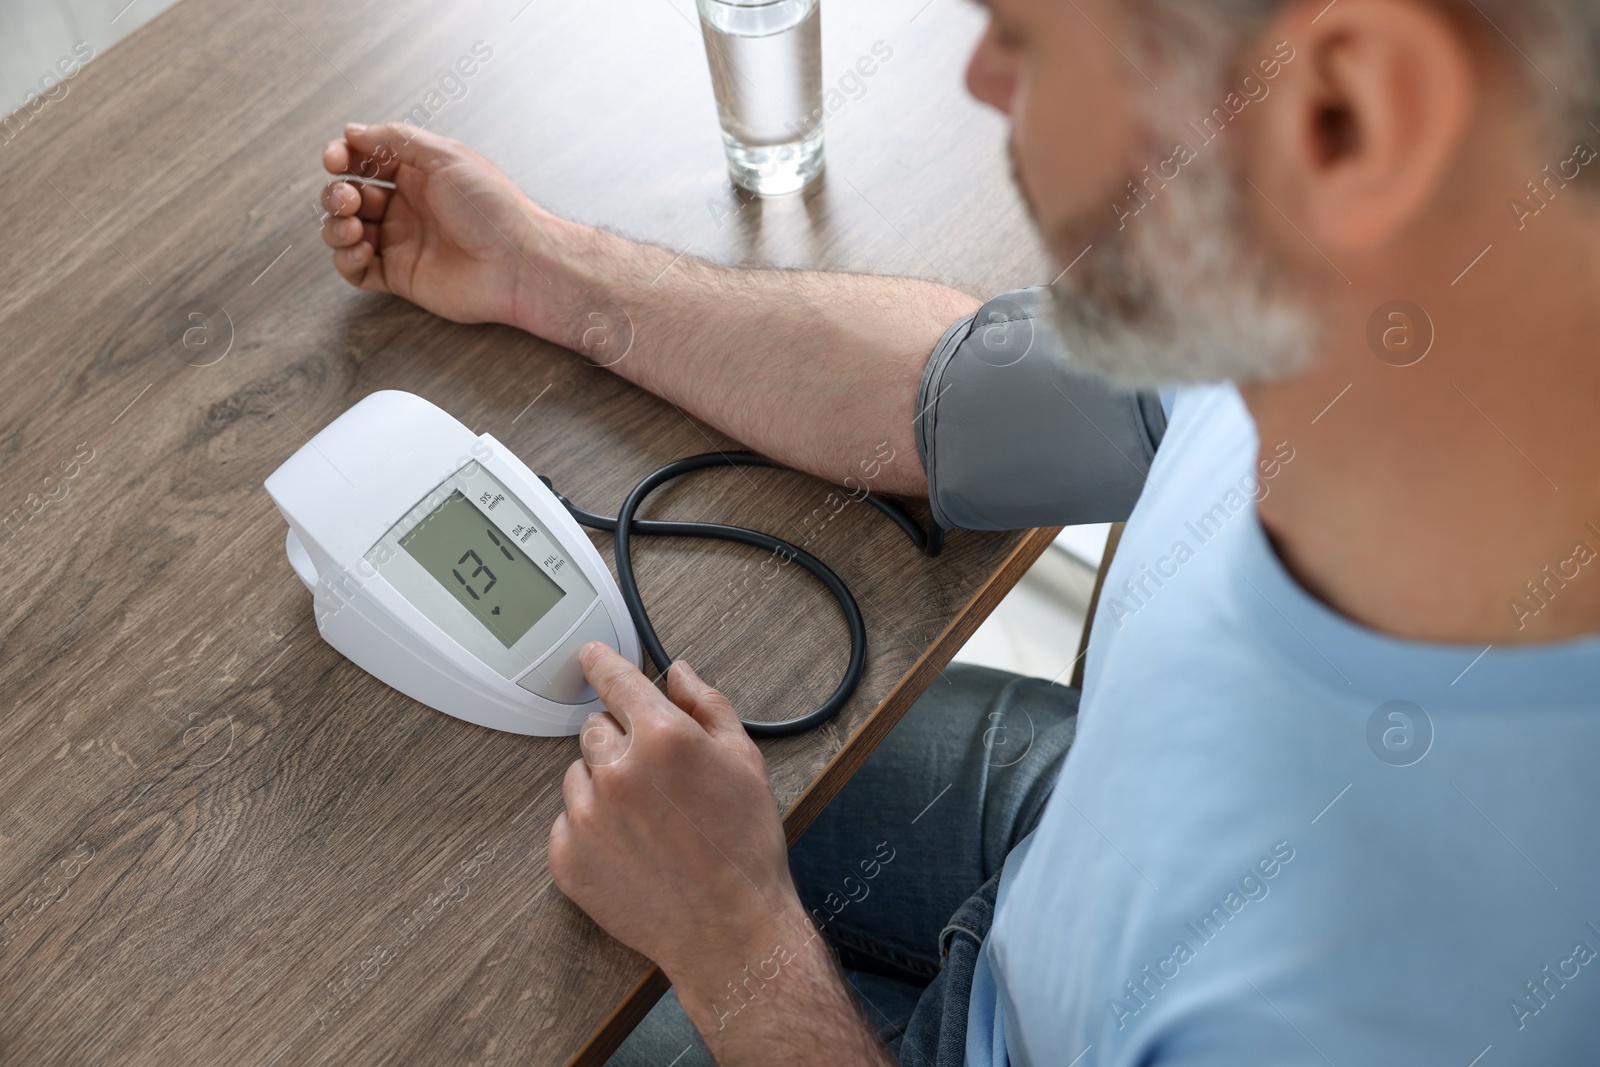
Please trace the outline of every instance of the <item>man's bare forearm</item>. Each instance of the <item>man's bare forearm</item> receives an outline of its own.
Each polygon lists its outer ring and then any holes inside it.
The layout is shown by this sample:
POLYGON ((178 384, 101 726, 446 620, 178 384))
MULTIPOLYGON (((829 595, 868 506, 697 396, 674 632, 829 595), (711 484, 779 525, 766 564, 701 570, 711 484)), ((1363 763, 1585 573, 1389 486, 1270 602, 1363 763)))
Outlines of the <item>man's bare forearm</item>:
POLYGON ((793 917, 773 924, 769 946, 754 952, 752 960, 700 960, 691 974, 671 974, 680 1003, 722 1067, 802 1067, 822 1063, 848 1067, 891 1067, 893 1060, 865 1023, 848 986, 820 932, 796 906, 793 917))
POLYGON ((960 291, 927 281, 860 275, 726 268, 573 223, 539 233, 534 260, 548 264, 520 286, 519 326, 585 354, 748 446, 785 463, 839 483, 870 468, 875 489, 909 496, 927 492, 916 451, 913 422, 918 383, 932 349, 948 326, 981 304, 960 291))

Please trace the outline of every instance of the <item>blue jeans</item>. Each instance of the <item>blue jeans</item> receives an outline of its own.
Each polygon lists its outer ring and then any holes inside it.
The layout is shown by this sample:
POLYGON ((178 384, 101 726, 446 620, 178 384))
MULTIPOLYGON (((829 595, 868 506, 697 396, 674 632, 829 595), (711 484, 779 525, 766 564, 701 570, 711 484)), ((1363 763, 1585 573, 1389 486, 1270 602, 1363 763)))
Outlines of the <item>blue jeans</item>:
MULTIPOLYGON (((864 1017, 904 1067, 954 1067, 964 1061, 968 995, 977 954, 989 928, 1000 870, 1009 851, 1033 829, 1075 734, 1079 690, 986 668, 954 664, 924 694, 790 851, 790 866, 802 900, 837 951, 864 1017)), ((707 1067, 715 1061, 670 991, 651 1011, 609 1061, 611 1067, 707 1067)))

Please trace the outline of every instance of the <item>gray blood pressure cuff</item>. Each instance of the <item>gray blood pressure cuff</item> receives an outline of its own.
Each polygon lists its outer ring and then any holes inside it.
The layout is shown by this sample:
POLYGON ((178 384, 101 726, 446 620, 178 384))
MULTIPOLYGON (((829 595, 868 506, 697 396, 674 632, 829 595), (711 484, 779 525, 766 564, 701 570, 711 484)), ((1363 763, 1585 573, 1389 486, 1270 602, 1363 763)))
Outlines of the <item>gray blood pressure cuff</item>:
POLYGON ((915 419, 919 456, 927 476, 934 519, 944 527, 996 530, 1123 520, 1131 513, 1167 424, 1158 393, 1125 390, 1070 366, 1049 323, 1049 289, 1037 287, 1000 295, 947 330, 935 349, 921 380, 915 419))

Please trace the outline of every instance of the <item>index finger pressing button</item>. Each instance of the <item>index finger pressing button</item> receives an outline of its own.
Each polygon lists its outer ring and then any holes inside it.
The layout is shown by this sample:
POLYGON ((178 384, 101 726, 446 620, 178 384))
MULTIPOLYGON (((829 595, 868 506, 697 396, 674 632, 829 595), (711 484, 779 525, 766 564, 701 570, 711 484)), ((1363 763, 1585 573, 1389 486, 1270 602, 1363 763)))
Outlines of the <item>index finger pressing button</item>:
POLYGON ((619 643, 609 615, 597 599, 586 615, 564 642, 518 680, 518 686, 559 703, 574 705, 594 700, 598 694, 587 682, 577 654, 581 647, 591 641, 599 641, 615 649, 619 643))

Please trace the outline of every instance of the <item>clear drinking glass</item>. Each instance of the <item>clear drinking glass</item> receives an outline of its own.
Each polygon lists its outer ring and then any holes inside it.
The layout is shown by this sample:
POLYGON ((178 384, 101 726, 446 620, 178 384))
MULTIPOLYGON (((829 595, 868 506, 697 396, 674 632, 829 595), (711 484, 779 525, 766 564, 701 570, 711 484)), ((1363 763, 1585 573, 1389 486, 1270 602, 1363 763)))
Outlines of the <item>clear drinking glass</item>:
POLYGON ((801 189, 821 171, 823 163, 823 127, 819 0, 697 0, 732 181, 744 189, 763 195, 789 193, 801 189))

